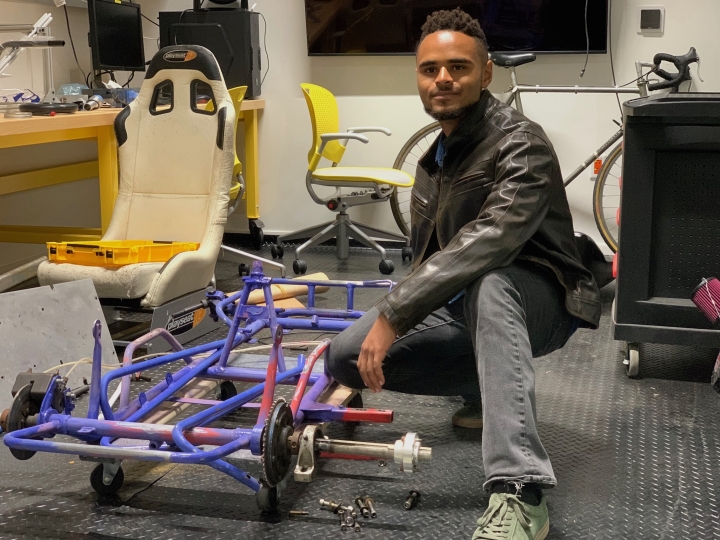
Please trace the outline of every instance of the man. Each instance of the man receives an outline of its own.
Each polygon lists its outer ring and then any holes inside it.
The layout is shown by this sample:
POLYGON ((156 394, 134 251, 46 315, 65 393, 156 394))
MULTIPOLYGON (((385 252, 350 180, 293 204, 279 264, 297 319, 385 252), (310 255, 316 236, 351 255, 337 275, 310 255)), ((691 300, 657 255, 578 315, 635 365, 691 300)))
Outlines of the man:
POLYGON ((549 522, 543 490, 557 484, 550 461, 538 435, 532 359, 561 348, 578 326, 596 328, 600 317, 599 294, 591 273, 582 266, 574 241, 573 226, 557 159, 544 131, 515 110, 500 103, 486 89, 493 78, 485 36, 477 21, 459 9, 432 13, 424 25, 416 60, 418 88, 426 112, 439 121, 443 132, 420 161, 412 194, 413 271, 361 319, 333 340, 327 359, 330 374, 350 387, 431 395, 463 395, 466 405, 452 417, 454 425, 483 428, 484 488, 491 492, 489 507, 478 523, 473 539, 541 540, 548 534, 549 522))

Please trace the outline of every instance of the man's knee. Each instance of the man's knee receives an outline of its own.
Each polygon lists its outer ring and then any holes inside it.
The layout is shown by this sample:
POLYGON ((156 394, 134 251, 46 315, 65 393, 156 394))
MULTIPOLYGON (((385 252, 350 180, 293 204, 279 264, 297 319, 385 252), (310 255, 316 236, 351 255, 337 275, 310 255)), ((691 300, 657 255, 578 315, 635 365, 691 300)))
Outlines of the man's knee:
POLYGON ((327 371, 333 379, 346 386, 353 388, 359 388, 363 387, 362 382, 357 367, 357 353, 350 348, 342 333, 333 339, 328 348, 325 359, 327 371))

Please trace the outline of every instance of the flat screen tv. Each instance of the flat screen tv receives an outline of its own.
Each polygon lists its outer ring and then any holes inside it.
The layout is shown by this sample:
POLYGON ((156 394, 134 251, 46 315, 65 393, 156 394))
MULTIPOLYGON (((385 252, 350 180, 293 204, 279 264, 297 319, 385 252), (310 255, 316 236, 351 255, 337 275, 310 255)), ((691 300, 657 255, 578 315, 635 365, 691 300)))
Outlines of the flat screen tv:
POLYGON ((421 27, 429 14, 437 10, 459 7, 478 19, 487 36, 490 51, 525 51, 539 53, 585 53, 587 49, 586 30, 589 41, 589 53, 606 53, 607 43, 608 0, 305 0, 308 50, 310 55, 393 55, 414 54, 421 32, 421 27))

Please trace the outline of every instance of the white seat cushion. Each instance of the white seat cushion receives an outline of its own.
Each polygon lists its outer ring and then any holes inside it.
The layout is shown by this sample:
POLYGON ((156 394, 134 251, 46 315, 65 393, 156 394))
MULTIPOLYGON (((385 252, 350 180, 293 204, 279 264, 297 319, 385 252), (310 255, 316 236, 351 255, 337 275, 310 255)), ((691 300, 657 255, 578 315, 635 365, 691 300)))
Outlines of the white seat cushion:
POLYGON ((331 167, 317 169, 312 172, 313 177, 323 181, 354 182, 370 182, 378 184, 389 185, 401 187, 412 187, 414 180, 412 176, 401 170, 390 168, 362 167, 331 167))
POLYGON ((114 269, 94 266, 83 266, 79 265, 46 261, 40 264, 37 272, 39 283, 43 286, 89 278, 93 281, 97 293, 100 298, 118 298, 131 299, 144 297, 148 292, 151 285, 162 267, 164 263, 144 263, 128 265, 114 269))

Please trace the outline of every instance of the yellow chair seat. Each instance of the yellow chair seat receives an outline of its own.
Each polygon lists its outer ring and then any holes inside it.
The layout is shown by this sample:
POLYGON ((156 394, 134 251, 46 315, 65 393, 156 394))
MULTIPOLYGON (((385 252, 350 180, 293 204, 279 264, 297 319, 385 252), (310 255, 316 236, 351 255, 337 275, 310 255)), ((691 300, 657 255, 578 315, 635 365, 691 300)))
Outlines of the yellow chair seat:
POLYGON ((378 184, 395 186, 400 187, 412 187, 414 182, 414 178, 405 172, 397 169, 390 168, 368 167, 330 167, 317 169, 312 172, 313 177, 319 180, 326 181, 351 182, 370 182, 378 184))

